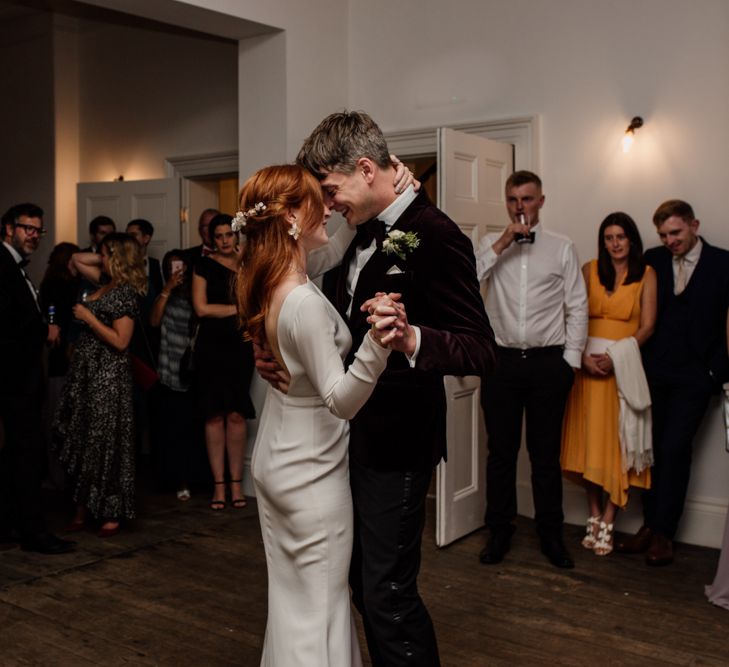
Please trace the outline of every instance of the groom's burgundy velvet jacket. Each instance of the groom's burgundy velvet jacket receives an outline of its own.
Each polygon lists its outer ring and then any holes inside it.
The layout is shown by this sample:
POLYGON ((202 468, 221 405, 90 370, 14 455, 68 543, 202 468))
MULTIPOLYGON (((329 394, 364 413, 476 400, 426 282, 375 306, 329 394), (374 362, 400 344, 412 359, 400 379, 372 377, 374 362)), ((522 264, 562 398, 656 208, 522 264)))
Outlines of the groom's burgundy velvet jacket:
MULTIPOLYGON (((350 362, 369 328, 366 321, 367 313, 360 312, 359 306, 378 291, 401 292, 410 324, 420 326, 422 338, 415 368, 411 368, 404 354, 393 353, 370 399, 351 422, 350 457, 369 467, 382 470, 422 470, 432 466, 446 456, 446 407, 443 375, 487 375, 495 364, 495 342, 479 290, 472 243, 448 217, 431 203, 422 191, 390 230, 415 231, 420 241, 418 249, 405 253, 406 260, 378 249, 362 269, 356 286, 349 324, 353 339, 350 362), (395 265, 402 272, 387 274, 395 265)), ((335 294, 346 294, 340 283, 345 281, 354 249, 351 245, 342 263, 326 283, 327 294, 342 314, 349 304, 337 303, 335 294)))

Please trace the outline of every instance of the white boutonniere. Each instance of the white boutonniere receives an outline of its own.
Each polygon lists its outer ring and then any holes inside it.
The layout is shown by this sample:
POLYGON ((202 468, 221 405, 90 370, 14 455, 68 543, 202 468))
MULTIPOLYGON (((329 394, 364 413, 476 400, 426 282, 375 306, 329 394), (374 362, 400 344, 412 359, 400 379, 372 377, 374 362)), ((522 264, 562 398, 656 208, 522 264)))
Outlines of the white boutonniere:
POLYGON ((414 251, 419 246, 420 242, 416 232, 404 232, 400 230, 393 230, 388 233, 386 238, 382 244, 382 250, 387 254, 395 254, 405 261, 406 253, 414 251))

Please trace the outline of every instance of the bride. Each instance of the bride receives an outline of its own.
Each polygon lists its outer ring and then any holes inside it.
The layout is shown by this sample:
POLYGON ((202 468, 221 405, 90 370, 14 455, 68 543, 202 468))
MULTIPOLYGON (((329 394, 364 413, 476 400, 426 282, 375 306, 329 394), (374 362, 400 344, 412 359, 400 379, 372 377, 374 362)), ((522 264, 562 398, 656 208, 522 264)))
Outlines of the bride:
POLYGON ((323 202, 320 183, 307 170, 295 165, 265 167, 250 178, 242 187, 236 224, 245 233, 246 243, 236 286, 239 311, 247 333, 254 339, 266 338, 280 367, 289 375, 287 395, 268 387, 251 463, 269 577, 268 618, 261 665, 278 667, 298 665, 316 667, 362 665, 350 609, 348 575, 352 544, 353 521, 348 466, 348 423, 370 396, 391 352, 387 347, 403 323, 385 296, 370 307, 372 326, 346 373, 343 364, 352 342, 348 327, 325 297, 305 275, 307 253, 328 243, 326 223, 331 213, 323 202))

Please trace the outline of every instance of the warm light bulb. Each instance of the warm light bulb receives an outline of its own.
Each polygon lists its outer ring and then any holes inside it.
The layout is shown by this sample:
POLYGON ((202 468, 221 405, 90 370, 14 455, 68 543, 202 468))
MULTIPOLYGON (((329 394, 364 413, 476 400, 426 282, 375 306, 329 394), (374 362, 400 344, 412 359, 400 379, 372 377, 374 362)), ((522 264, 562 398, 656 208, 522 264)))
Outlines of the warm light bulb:
POLYGON ((622 148, 625 153, 629 152, 633 144, 634 139, 632 131, 628 131, 624 136, 622 140, 622 148))

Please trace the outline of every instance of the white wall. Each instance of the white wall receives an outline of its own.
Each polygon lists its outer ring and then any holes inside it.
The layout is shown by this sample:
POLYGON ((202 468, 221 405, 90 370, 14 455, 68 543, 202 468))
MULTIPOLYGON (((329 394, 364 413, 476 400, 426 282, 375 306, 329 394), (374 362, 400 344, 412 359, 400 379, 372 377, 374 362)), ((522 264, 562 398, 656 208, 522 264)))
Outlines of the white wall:
MULTIPOLYGON (((53 14, 53 78, 54 120, 53 131, 54 151, 55 203, 56 219, 55 240, 77 241, 76 185, 79 179, 80 169, 80 138, 78 37, 79 23, 77 19, 53 14)), ((85 246, 86 237, 79 240, 85 246)))
POLYGON ((237 47, 234 43, 183 34, 172 34, 158 30, 88 21, 82 21, 79 39, 80 181, 111 180, 123 174, 126 181, 165 177, 164 159, 168 157, 235 150, 238 140, 237 93, 237 47))
MULTIPOLYGON (((179 21, 183 23, 188 20, 187 6, 203 8, 260 24, 270 30, 269 34, 241 39, 239 54, 239 102, 240 114, 239 137, 240 175, 242 180, 262 166, 294 159, 303 141, 320 120, 333 111, 348 106, 348 20, 350 9, 348 3, 340 0, 272 0, 265 2, 253 0, 188 0, 179 4, 179 21)), ((93 0, 95 4, 124 4, 114 0, 93 0)))
POLYGON ((0 163, 0 216, 13 204, 29 202, 39 205, 44 211, 44 225, 51 232, 42 241, 29 266, 31 275, 38 285, 53 244, 55 223, 54 196, 53 93, 52 24, 49 14, 37 13, 0 23, 0 90, 4 91, 0 112, 0 125, 3 129, 2 156, 0 163))
MULTIPOLYGON (((535 114, 540 115, 540 171, 545 183, 544 224, 574 238, 583 262, 594 256, 598 224, 609 211, 623 209, 637 220, 647 247, 658 242, 650 220, 656 205, 667 198, 678 197, 691 201, 702 223, 701 230, 710 242, 729 248, 729 227, 725 219, 723 181, 729 169, 729 4, 722 0, 615 0, 608 3, 597 0, 511 0, 459 0, 447 3, 436 0, 375 0, 350 3, 350 106, 368 110, 386 131, 535 114), (645 117, 631 153, 622 154, 621 135, 634 114, 645 117)), ((716 546, 720 543, 723 517, 729 495, 729 457, 725 452, 717 405, 713 407, 698 439, 683 538, 716 546)), ((567 514, 580 521, 584 511, 580 494, 568 489, 567 514)), ((528 479, 526 466, 520 471, 522 507, 527 508, 528 479)))

